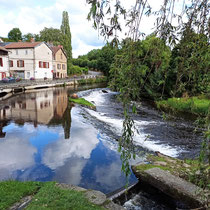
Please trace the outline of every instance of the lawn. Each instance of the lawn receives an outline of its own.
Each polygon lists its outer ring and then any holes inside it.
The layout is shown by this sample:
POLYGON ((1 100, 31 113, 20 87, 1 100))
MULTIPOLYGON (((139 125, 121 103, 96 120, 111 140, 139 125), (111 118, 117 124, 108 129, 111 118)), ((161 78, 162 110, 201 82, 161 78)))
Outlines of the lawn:
POLYGON ((68 189, 63 189, 57 186, 55 182, 43 182, 45 183, 37 182, 30 182, 8 181, 2 181, 0 184, 0 209, 7 209, 15 203, 20 201, 24 197, 29 195, 33 195, 33 199, 25 209, 31 210, 58 209, 64 209, 62 210, 69 209, 76 210, 80 209, 89 210, 101 210, 105 208, 95 205, 88 201, 85 197, 84 192, 79 192, 74 190, 68 189))
POLYGON ((193 114, 203 116, 207 116, 210 112, 210 101, 208 98, 202 97, 191 97, 189 98, 169 98, 168 100, 164 100, 156 102, 157 106, 161 109, 161 108, 169 110, 192 113, 193 114))

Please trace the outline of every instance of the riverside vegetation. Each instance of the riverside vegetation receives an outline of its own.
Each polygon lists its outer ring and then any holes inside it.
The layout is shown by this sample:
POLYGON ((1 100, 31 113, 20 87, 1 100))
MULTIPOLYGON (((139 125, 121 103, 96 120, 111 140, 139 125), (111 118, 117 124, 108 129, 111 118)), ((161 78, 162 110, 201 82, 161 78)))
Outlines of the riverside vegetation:
MULTIPOLYGON (((123 163, 122 164, 122 169, 127 176, 129 173, 129 160, 132 156, 135 157, 133 141, 135 126, 131 112, 136 112, 135 106, 130 110, 130 101, 135 100, 140 100, 144 97, 149 98, 157 102, 158 108, 173 110, 175 115, 177 111, 185 112, 195 114, 197 118, 196 122, 201 122, 204 132, 204 141, 201 146, 201 152, 198 158, 199 163, 198 166, 200 169, 209 167, 210 152, 209 151, 210 125, 209 121, 210 117, 209 97, 210 89, 210 54, 209 37, 210 33, 209 14, 208 15, 209 7, 207 0, 193 0, 188 4, 183 0, 183 7, 178 13, 175 9, 180 2, 173 0, 164 0, 159 11, 154 11, 150 4, 147 0, 140 1, 136 0, 130 10, 125 9, 122 5, 120 0, 115 3, 111 1, 104 3, 104 1, 86 1, 91 7, 87 18, 92 19, 94 26, 105 39, 112 39, 111 44, 107 44, 106 48, 110 50, 110 54, 114 52, 114 58, 106 71, 109 79, 109 84, 112 89, 120 92, 121 100, 124 106, 124 113, 123 134, 119 142, 120 144, 119 149, 123 163), (154 23, 155 28, 153 33, 145 38, 142 29, 140 26, 143 16, 148 16, 152 14, 157 17, 154 23), (122 33, 122 24, 120 21, 120 17, 124 18, 127 28, 126 37, 122 42, 118 38, 119 32, 122 33), (175 23, 179 22, 178 27, 175 23), (184 21, 183 17, 187 18, 184 21)), ((100 55, 95 57, 99 64, 104 49, 100 50, 93 52, 100 55)), ((89 59, 88 66, 92 61, 89 55, 78 58, 81 59, 89 59)), ((76 60, 81 65, 82 61, 76 60)), ((104 61, 109 60, 105 56, 104 61)), ((203 181, 208 180, 204 177, 203 181)), ((207 186, 207 183, 202 186, 207 186)))

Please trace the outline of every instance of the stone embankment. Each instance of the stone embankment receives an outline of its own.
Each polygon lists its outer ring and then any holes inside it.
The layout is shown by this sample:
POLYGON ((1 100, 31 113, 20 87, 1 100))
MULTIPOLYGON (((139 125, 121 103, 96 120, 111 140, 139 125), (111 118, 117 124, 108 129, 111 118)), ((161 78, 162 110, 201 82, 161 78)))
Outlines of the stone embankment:
MULTIPOLYGON (((156 156, 152 155, 148 156, 148 164, 139 164, 132 166, 132 170, 139 180, 139 181, 152 186, 156 188, 165 194, 171 197, 176 201, 182 203, 186 207, 191 209, 196 208, 203 209, 207 209, 209 206, 208 196, 210 195, 208 190, 204 190, 180 177, 183 172, 190 174, 191 166, 184 162, 180 160, 166 156, 160 153, 156 156)), ((184 175, 181 176, 185 177, 184 175)))
POLYGON ((44 80, 22 80, 18 82, 9 82, 5 83, 1 81, 0 84, 0 93, 4 93, 2 92, 8 93, 17 91, 18 93, 21 89, 25 90, 28 89, 41 88, 46 87, 50 87, 64 85, 73 85, 78 83, 78 80, 87 79, 92 79, 100 77, 102 77, 103 76, 88 75, 84 75, 86 76, 69 77, 71 78, 62 79, 44 80))

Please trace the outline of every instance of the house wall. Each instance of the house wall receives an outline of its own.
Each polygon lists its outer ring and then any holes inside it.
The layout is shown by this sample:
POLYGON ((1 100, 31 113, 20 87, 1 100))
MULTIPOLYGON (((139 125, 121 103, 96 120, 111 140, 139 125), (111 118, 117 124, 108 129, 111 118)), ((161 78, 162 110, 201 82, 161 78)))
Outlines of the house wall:
POLYGON ((34 74, 35 79, 43 79, 45 77, 49 79, 52 79, 53 77, 52 68, 53 70, 52 61, 52 53, 51 49, 45 44, 43 43, 40 45, 35 47, 35 76, 34 74), (47 68, 39 67, 39 63, 40 61, 43 62, 49 62, 49 68, 47 68))
POLYGON ((65 78, 67 75, 67 59, 65 54, 64 54, 62 49, 60 49, 56 52, 55 59, 53 62, 53 65, 56 67, 52 69, 55 70, 56 76, 56 77, 61 78, 65 78), (58 69, 58 64, 62 65, 61 66, 61 69, 58 69), (64 69, 62 68, 64 64, 65 68, 64 69))
POLYGON ((34 77, 34 49, 32 48, 27 48, 25 49, 10 49, 9 57, 10 58, 8 59, 13 61, 13 67, 9 67, 11 74, 16 74, 14 75, 18 76, 22 77, 26 79, 31 79, 29 78, 34 77), (19 60, 23 60, 24 62, 24 67, 17 67, 17 61, 19 60))
POLYGON ((5 76, 9 76, 9 72, 8 59, 8 55, 1 55, 0 53, 0 58, 2 58, 3 64, 3 66, 0 66, 0 80, 2 80, 5 76))

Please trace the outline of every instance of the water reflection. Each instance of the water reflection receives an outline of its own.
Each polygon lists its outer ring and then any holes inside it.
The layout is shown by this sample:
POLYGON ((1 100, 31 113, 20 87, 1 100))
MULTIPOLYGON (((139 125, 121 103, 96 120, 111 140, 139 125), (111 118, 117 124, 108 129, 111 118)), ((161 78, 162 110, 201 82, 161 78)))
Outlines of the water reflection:
POLYGON ((23 126, 27 122, 33 123, 35 128, 40 124, 51 126, 58 125, 62 124, 64 130, 65 138, 66 139, 70 138, 71 116, 70 112, 72 108, 68 104, 68 94, 67 90, 72 90, 72 88, 65 89, 63 88, 54 88, 54 89, 34 90, 28 92, 11 98, 3 102, 2 103, 2 107, 0 110, 0 136, 5 137, 6 133, 1 130, 7 125, 8 121, 14 121, 18 125, 23 126))
MULTIPOLYGON (((71 88, 55 88, 51 89, 35 90, 12 97, 0 103, 0 180, 8 179, 46 181, 54 180, 59 182, 77 185, 87 188, 97 189, 107 193, 124 186, 126 180, 124 176, 121 172, 121 163, 119 155, 115 148, 107 145, 107 139, 103 137, 97 128, 84 115, 83 109, 79 106, 73 107, 68 103, 68 96, 75 90, 71 88)), ((130 181, 136 181, 135 177, 131 176, 130 181)), ((116 142, 111 139, 110 141, 116 142)))

